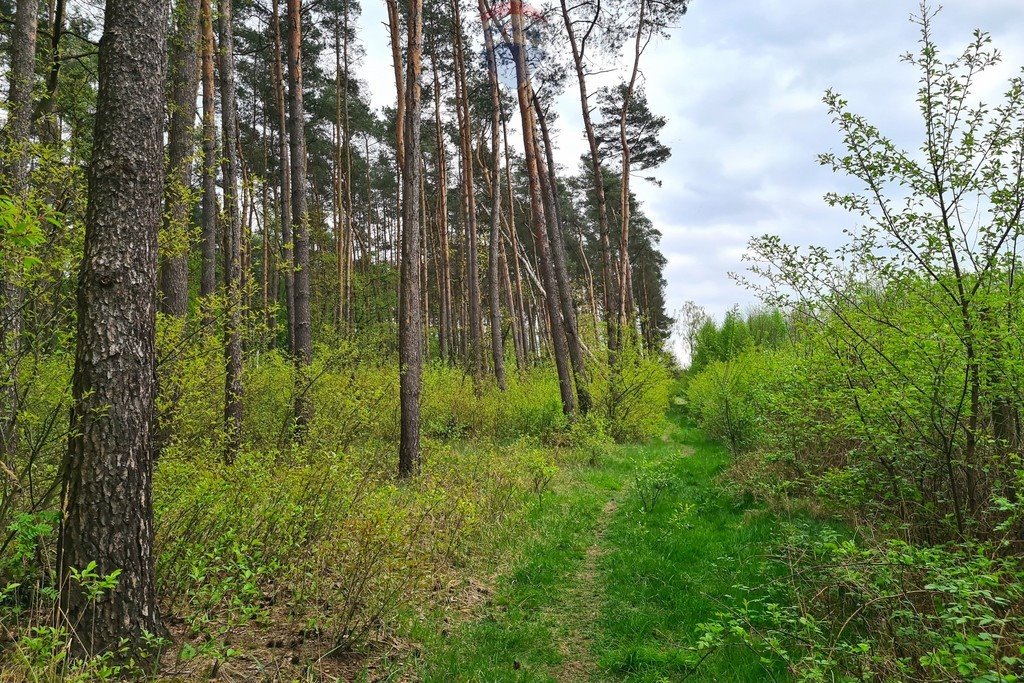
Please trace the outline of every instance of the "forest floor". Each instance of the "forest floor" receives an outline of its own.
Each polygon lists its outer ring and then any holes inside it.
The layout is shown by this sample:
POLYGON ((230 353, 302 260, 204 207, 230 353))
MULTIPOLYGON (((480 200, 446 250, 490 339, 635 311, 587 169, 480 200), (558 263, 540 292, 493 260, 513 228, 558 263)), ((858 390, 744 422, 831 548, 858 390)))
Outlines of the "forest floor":
POLYGON ((750 650, 738 649, 714 651, 695 670, 692 664, 700 623, 714 619, 733 585, 756 586, 772 579, 762 558, 778 521, 769 513, 726 492, 715 478, 728 463, 729 455, 671 412, 662 437, 645 446, 622 446, 603 456, 597 466, 567 469, 531 509, 524 524, 508 541, 504 561, 488 587, 478 591, 482 596, 458 621, 444 616, 415 618, 410 637, 419 645, 409 654, 395 658, 391 675, 376 670, 374 680, 506 682, 519 681, 760 681, 785 679, 783 671, 768 670, 750 650), (657 465, 667 468, 672 484, 652 510, 645 511, 637 490, 637 473, 657 465))

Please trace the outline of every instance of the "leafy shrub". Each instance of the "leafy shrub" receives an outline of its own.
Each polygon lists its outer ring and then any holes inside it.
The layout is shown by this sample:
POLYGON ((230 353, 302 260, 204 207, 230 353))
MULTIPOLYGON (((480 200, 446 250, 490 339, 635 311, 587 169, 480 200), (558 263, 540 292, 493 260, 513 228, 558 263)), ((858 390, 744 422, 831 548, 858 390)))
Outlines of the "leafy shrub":
POLYGON ((666 360, 658 356, 643 353, 635 343, 627 343, 618 352, 615 363, 609 374, 604 374, 596 378, 593 385, 595 405, 606 425, 608 434, 618 443, 645 441, 658 433, 662 427, 672 385, 672 377, 666 360))
POLYGON ((713 362, 701 373, 691 380, 688 390, 688 402, 693 414, 707 434, 726 443, 734 455, 747 450, 757 444, 760 434, 759 421, 762 405, 761 401, 763 388, 767 375, 774 370, 773 357, 763 353, 754 352, 741 355, 732 360, 713 362))
POLYGON ((637 467, 636 484, 636 491, 641 503, 642 512, 649 513, 654 511, 660 499, 671 490, 677 480, 670 461, 644 462, 637 467))
POLYGON ((1024 672, 1020 645, 1024 622, 1017 609, 1024 594, 1024 567, 1017 558, 980 543, 922 547, 895 540, 863 545, 829 530, 793 528, 774 560, 790 578, 787 582, 760 588, 737 587, 728 611, 720 613, 717 620, 702 625, 702 636, 695 650, 696 655, 730 643, 743 643, 771 660, 785 662, 797 680, 930 680, 1017 681, 1024 672))

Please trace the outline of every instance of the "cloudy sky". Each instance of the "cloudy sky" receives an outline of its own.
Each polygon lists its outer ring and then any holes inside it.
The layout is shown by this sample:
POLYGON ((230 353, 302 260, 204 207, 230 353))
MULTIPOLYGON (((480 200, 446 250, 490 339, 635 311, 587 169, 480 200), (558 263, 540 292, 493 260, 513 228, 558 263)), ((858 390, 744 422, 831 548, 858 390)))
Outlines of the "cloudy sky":
MULTIPOLYGON (((844 185, 815 161, 818 153, 837 149, 839 142, 820 98, 830 86, 843 94, 857 110, 906 147, 917 147, 920 128, 914 107, 917 74, 898 57, 915 46, 919 33, 908 19, 920 0, 693 0, 690 11, 669 39, 652 46, 643 63, 643 81, 652 110, 669 118, 664 137, 673 150, 673 157, 657 174, 664 184, 659 188, 640 181, 635 189, 663 236, 662 249, 668 259, 668 300, 672 311, 691 299, 719 316, 734 304, 753 305, 753 296, 731 280, 728 273, 745 269, 741 257, 750 236, 777 233, 793 244, 834 243, 855 220, 823 203, 823 193, 844 185)), ((940 49, 960 52, 976 27, 989 32, 1005 57, 1002 67, 983 82, 983 90, 994 97, 1007 77, 1024 64, 1024 0, 946 0, 934 26, 940 49)), ((363 69, 377 105, 394 101, 383 2, 364 2, 363 32, 367 53, 363 69)), ((574 170, 585 148, 578 102, 569 91, 560 101, 559 162, 574 170)))

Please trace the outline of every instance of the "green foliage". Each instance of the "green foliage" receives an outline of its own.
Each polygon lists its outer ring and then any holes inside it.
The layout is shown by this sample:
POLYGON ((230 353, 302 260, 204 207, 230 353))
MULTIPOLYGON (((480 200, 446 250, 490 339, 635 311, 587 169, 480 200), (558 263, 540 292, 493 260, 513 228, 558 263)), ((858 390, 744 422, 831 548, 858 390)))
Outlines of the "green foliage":
POLYGON ((652 462, 648 461, 638 465, 635 481, 635 489, 641 503, 641 508, 646 514, 654 511, 658 502, 671 488, 675 480, 672 463, 664 461, 658 462, 652 462))
POLYGON ((595 405, 606 425, 607 432, 617 443, 643 442, 657 434, 662 426, 672 386, 672 377, 664 358, 646 353, 635 339, 629 337, 618 351, 608 375, 597 377, 592 386, 595 405))
POLYGON ((794 503, 843 521, 844 533, 798 530, 782 541, 775 563, 790 579, 774 587, 737 587, 731 610, 707 625, 699 651, 738 642, 787 667, 798 680, 937 680, 1016 681, 1022 676, 1024 576, 1015 548, 1021 541, 1020 504, 1024 355, 1016 243, 1022 235, 1019 162, 1024 131, 1024 81, 1014 76, 998 106, 982 104, 971 90, 1000 57, 980 31, 960 55, 944 59, 932 37, 934 12, 916 18, 922 34, 919 51, 904 58, 921 74, 917 101, 927 135, 919 153, 903 151, 833 91, 824 98, 847 150, 822 156, 821 163, 853 179, 861 191, 826 197, 864 222, 841 247, 799 249, 769 235, 752 241, 753 285, 770 305, 788 308, 791 333, 788 345, 762 345, 728 360, 706 363, 690 383, 690 404, 703 426, 739 453, 731 474, 739 489, 778 503, 794 503))
POLYGON ((969 544, 923 547, 892 539, 881 544, 861 544, 832 531, 793 526, 773 561, 791 573, 790 581, 766 587, 751 588, 738 586, 727 611, 702 626, 703 635, 694 650, 702 652, 736 642, 752 648, 768 661, 784 663, 797 680, 928 680, 1017 681, 1022 673, 1019 642, 1009 637, 1023 626, 1014 606, 1024 597, 1024 570, 1017 558, 1007 557, 986 545, 969 544))
POLYGON ((714 321, 700 316, 694 320, 703 322, 688 334, 693 335, 690 341, 692 354, 690 370, 693 374, 699 373, 715 362, 726 362, 753 348, 774 350, 783 347, 789 340, 789 331, 786 318, 779 309, 758 309, 753 311, 744 319, 738 309, 734 307, 726 315, 721 325, 716 325, 714 321))
POLYGON ((688 389, 688 404, 693 414, 708 434, 725 442, 734 454, 738 454, 752 447, 759 442, 762 427, 760 423, 767 398, 765 389, 770 380, 781 368, 775 357, 764 353, 748 352, 727 361, 715 361, 690 381, 688 389))

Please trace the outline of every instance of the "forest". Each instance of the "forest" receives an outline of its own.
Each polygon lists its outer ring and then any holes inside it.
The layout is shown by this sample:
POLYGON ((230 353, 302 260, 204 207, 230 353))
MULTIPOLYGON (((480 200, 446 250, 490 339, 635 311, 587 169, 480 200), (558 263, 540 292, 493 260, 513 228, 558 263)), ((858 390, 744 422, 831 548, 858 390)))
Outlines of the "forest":
POLYGON ((692 197, 662 178, 677 142, 647 77, 664 45, 686 39, 703 3, 647 0, 0 0, 0 683, 123 681, 1020 681, 1024 675, 1024 372, 1017 245, 1024 232, 1024 75, 1020 69, 992 90, 1004 59, 988 33, 956 27, 960 43, 947 46, 946 14, 927 1, 909 3, 911 43, 901 62, 918 86, 898 96, 917 113, 917 147, 907 147, 836 89, 822 95, 838 148, 816 159, 836 180, 823 201, 845 218, 821 229, 822 247, 753 232, 733 280, 760 304, 719 312, 694 301, 673 305, 667 242, 674 224, 644 205, 649 191, 692 197))

